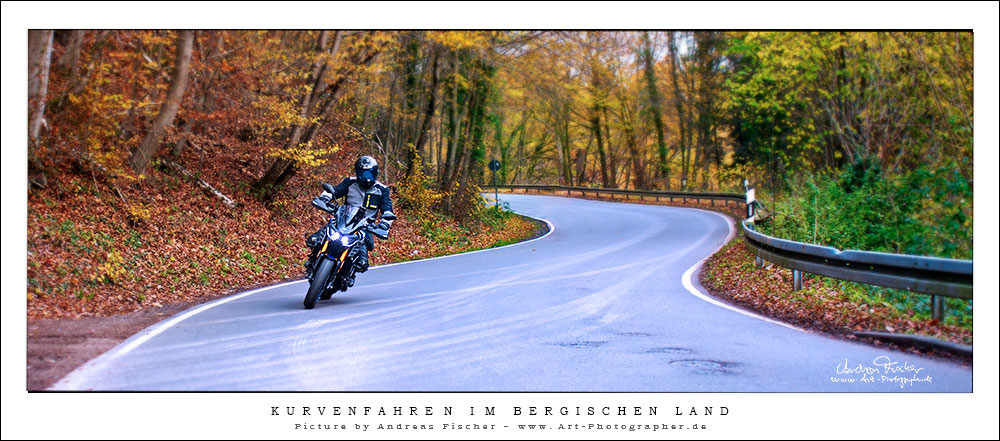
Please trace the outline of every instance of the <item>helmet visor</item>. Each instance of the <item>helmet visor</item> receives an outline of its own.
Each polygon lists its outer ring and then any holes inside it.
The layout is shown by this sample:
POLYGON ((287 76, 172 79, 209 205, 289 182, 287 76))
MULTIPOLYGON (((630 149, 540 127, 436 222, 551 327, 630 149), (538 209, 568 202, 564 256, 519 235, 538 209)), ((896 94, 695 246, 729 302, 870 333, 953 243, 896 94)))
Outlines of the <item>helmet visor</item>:
POLYGON ((370 185, 374 183, 376 179, 375 173, 370 169, 368 170, 364 170, 358 175, 358 179, 364 183, 370 185))

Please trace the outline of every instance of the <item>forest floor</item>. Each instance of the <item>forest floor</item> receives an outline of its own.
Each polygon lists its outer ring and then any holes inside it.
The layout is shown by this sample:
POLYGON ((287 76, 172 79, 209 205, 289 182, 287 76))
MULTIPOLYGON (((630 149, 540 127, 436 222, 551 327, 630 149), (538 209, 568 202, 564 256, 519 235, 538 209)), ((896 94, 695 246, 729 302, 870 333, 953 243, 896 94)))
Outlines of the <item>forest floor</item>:
MULTIPOLYGON (((868 286, 812 275, 803 276, 803 289, 797 292, 792 291, 792 271, 769 263, 762 268, 755 267, 754 257, 747 249, 739 233, 731 241, 705 262, 699 275, 700 284, 714 297, 764 316, 832 337, 967 363, 971 363, 971 357, 956 354, 917 342, 892 342, 856 334, 860 332, 877 332, 930 337, 941 341, 972 346, 973 334, 971 329, 930 319, 917 319, 913 310, 902 310, 885 301, 875 301, 869 296, 857 295, 868 286)), ((570 197, 619 202, 687 207, 719 212, 737 220, 743 218, 745 205, 730 202, 692 201, 616 196, 612 197, 581 196, 573 193, 570 197)), ((567 196, 563 191, 548 194, 567 196)))

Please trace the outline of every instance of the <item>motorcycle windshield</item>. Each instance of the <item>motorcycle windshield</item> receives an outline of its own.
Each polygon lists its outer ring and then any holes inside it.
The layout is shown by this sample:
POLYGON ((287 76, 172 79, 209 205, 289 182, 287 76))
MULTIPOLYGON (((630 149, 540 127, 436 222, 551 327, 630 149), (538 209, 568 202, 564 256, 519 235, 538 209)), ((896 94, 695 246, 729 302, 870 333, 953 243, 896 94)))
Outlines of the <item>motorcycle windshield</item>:
POLYGON ((342 205, 337 209, 336 216, 336 223, 337 229, 340 234, 349 234, 356 230, 363 219, 363 212, 361 207, 356 206, 342 205))

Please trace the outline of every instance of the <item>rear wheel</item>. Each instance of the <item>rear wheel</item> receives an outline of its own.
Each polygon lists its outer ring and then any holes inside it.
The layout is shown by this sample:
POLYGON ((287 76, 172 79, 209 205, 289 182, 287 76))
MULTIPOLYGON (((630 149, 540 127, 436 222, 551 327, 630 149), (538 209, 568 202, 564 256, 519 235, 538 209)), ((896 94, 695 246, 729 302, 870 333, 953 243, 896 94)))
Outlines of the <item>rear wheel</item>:
POLYGON ((304 305, 306 309, 312 309, 315 305, 319 297, 325 289, 330 274, 336 266, 336 262, 323 256, 319 256, 320 261, 311 282, 304 301, 304 305))

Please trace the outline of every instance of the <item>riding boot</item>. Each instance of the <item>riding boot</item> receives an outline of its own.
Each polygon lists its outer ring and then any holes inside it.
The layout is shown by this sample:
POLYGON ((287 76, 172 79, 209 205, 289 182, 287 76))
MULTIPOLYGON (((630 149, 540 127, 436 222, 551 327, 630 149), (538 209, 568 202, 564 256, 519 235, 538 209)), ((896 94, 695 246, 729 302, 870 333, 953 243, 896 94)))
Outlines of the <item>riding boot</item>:
POLYGON ((357 272, 362 273, 368 270, 369 264, 369 252, 374 249, 374 237, 370 234, 365 236, 365 243, 360 248, 359 252, 357 268, 357 272))
POLYGON ((356 265, 356 272, 363 273, 367 271, 369 266, 369 255, 368 250, 366 246, 360 246, 359 249, 358 257, 356 265))

